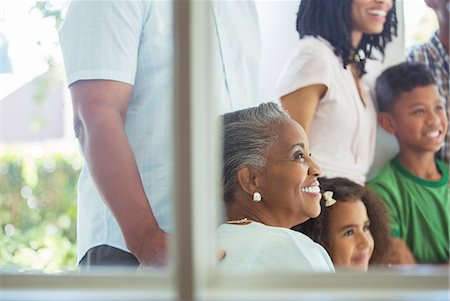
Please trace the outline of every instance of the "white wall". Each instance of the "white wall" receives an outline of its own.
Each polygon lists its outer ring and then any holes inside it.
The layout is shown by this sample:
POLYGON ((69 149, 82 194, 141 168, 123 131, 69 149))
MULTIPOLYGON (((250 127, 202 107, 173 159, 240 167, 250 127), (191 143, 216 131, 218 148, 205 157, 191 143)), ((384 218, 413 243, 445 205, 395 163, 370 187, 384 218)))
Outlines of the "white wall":
MULTIPOLYGON (((296 14, 299 6, 300 0, 293 0, 291 1, 257 1, 257 6, 259 17, 261 32, 262 46, 261 59, 260 92, 261 102, 273 101, 277 100, 274 91, 275 85, 283 67, 294 49, 299 37, 296 28, 296 14)), ((370 61, 368 64, 368 74, 363 78, 371 88, 377 76, 386 68, 404 60, 404 46, 403 5, 403 1, 397 1, 397 14, 399 21, 398 34, 398 38, 389 44, 386 50, 386 56, 383 62, 370 61)), ((386 133, 379 127, 377 131, 377 142, 375 159, 369 177, 375 171, 382 167, 387 161, 397 153, 398 147, 395 139, 386 133)))
POLYGON ((275 84, 279 76, 284 65, 294 49, 299 37, 296 28, 296 16, 300 2, 299 0, 283 1, 256 1, 259 15, 262 45, 261 56, 260 83, 260 96, 262 102, 275 101, 276 97, 274 91, 275 84))

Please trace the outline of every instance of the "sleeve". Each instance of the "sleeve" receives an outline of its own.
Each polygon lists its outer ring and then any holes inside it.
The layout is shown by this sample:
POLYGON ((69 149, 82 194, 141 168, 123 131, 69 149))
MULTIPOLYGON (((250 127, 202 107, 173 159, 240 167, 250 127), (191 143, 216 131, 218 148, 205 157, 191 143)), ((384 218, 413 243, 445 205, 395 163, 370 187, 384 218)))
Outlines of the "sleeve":
POLYGON ((415 52, 413 48, 409 49, 406 55, 406 61, 408 62, 412 62, 416 61, 415 56, 415 52))
POLYGON ((323 246, 317 243, 315 243, 328 267, 330 271, 335 271, 335 268, 330 256, 326 250, 323 246))
POLYGON ((406 61, 411 62, 415 62, 426 63, 425 48, 425 44, 421 45, 412 46, 408 51, 406 57, 406 61))
POLYGON ((393 191, 393 189, 388 187, 384 182, 378 181, 376 178, 371 181, 368 184, 371 190, 372 190, 384 201, 388 208, 389 212, 390 223, 391 231, 391 235, 395 237, 401 237, 400 212, 398 205, 396 201, 398 198, 393 191))
POLYGON ((309 37, 301 39, 296 49, 284 68, 278 81, 276 87, 276 93, 278 97, 281 97, 304 87, 316 84, 323 84, 329 88, 330 88, 333 75, 333 69, 334 61, 336 58, 331 49, 327 47, 327 45, 315 38, 309 37))
POLYGON ((142 29, 151 3, 147 1, 75 1, 70 4, 63 24, 59 33, 61 47, 69 86, 77 80, 100 79, 116 80, 131 84, 134 84, 137 62, 137 58, 142 29))

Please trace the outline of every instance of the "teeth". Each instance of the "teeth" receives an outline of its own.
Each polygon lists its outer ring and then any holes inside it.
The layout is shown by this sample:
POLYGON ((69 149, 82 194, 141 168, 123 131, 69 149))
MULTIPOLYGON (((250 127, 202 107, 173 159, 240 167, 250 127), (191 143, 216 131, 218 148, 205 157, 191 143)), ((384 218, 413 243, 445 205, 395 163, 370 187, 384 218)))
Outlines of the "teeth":
POLYGON ((437 131, 433 131, 425 134, 427 135, 425 136, 432 138, 437 138, 440 134, 440 132, 436 130, 437 131))
POLYGON ((303 192, 312 193, 319 193, 320 191, 320 187, 318 186, 312 186, 310 187, 303 187, 302 190, 303 192))
POLYGON ((385 11, 376 9, 370 9, 367 11, 371 14, 384 17, 387 15, 385 11))

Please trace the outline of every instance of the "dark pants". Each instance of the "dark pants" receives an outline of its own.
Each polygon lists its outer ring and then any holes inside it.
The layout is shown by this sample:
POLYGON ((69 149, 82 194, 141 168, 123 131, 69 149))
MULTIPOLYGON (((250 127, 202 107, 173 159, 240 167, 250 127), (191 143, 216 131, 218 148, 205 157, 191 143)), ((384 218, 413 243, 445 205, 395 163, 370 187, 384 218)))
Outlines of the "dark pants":
POLYGON ((88 271, 92 267, 123 267, 138 268, 139 262, 136 257, 132 254, 128 252, 121 250, 117 248, 106 245, 101 245, 89 249, 85 255, 81 260, 79 264, 80 271, 88 271))

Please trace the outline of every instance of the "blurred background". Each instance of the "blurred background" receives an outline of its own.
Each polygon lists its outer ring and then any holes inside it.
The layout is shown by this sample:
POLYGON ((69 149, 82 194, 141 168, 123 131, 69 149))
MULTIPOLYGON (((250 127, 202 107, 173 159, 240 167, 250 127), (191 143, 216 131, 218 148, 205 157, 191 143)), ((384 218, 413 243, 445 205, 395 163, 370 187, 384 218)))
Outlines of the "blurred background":
POLYGON ((66 1, 8 1, 0 0, 0 230, 0 270, 52 273, 75 270, 76 250, 76 182, 82 164, 71 128, 71 106, 64 78, 64 71, 59 47, 57 31, 61 24, 63 11, 66 6, 66 1))

